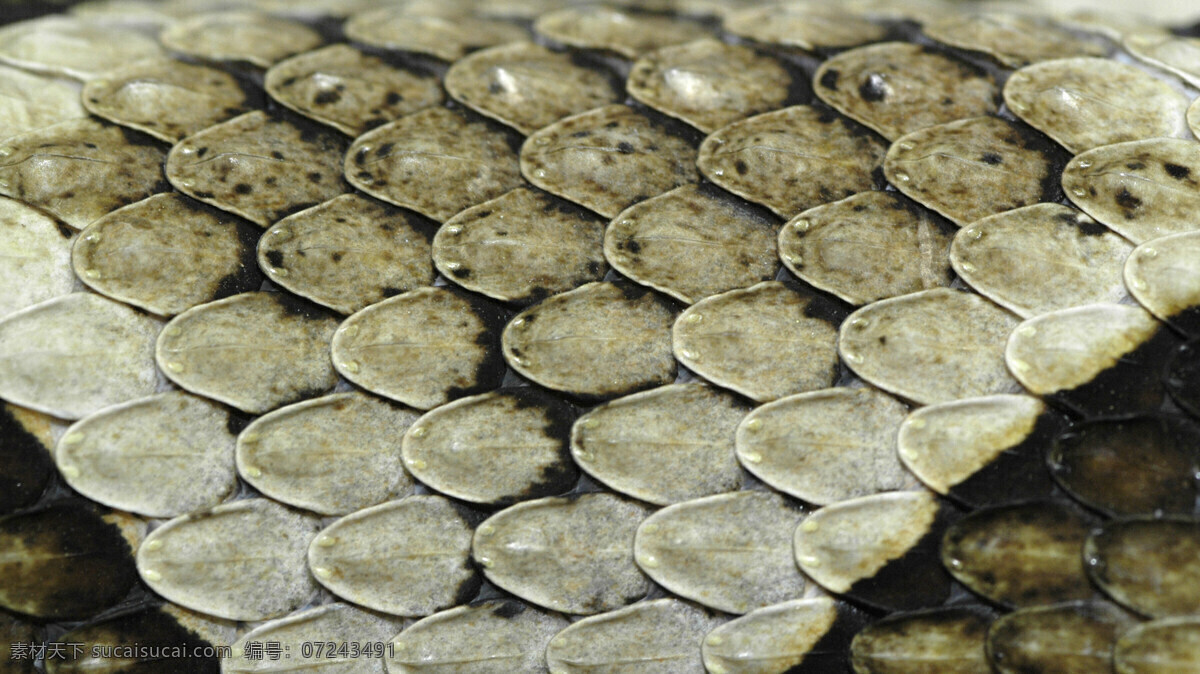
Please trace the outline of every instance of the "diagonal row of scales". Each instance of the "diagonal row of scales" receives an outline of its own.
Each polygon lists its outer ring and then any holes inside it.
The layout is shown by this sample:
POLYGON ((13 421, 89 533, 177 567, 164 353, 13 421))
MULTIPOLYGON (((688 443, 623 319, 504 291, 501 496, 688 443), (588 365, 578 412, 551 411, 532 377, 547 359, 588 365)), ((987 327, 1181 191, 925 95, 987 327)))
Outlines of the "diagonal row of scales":
POLYGON ((511 0, 90 2, 64 14, 0 28, 0 369, 0 653, 12 671, 35 671, 25 646, 49 640, 100 647, 44 660, 46 672, 184 671, 792 673, 1200 672, 1200 114, 1200 39, 1132 16, 1041 16, 887 0, 769 5, 713 0, 664 0, 648 7, 511 0), (179 650, 104 658, 134 644, 179 650))

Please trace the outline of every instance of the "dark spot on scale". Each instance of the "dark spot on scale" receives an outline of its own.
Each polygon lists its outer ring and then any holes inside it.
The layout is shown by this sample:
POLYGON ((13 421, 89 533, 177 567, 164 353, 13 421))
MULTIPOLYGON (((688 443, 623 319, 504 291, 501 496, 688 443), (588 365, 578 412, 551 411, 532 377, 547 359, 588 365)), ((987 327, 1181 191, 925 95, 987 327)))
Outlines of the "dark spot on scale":
POLYGON ((871 74, 860 86, 858 91, 861 98, 869 102, 877 102, 883 100, 888 95, 888 87, 879 74, 871 74))
POLYGON ((308 180, 314 184, 318 184, 322 182, 323 176, 320 172, 313 171, 315 172, 310 172, 307 176, 308 180))
POLYGON ((634 148, 631 143, 624 141, 620 141, 617 146, 618 151, 622 154, 631 154, 634 152, 634 148))
POLYGON ((1142 170, 1146 168, 1146 164, 1142 162, 1138 161, 1139 162, 1129 162, 1126 164, 1126 168, 1137 171, 1138 170, 1142 170))
POLYGON ((858 204, 854 206, 853 206, 852 210, 855 212, 862 212, 867 210, 867 206, 862 204, 858 204))
POLYGON ((1088 220, 1082 221, 1075 220, 1072 215, 1072 223, 1079 229, 1081 233, 1087 236, 1102 236, 1110 231, 1106 226, 1100 223, 1088 220))
MULTIPOLYGON (((332 313, 327 309, 316 304, 285 292, 273 292, 269 294, 286 316, 299 317, 308 320, 321 320, 332 317, 332 313)), ((324 394, 323 390, 316 395, 324 394)))
POLYGON ((389 92, 385 97, 385 103, 388 105, 394 105, 398 104, 404 100, 400 94, 396 92, 389 92))
POLYGON ((321 105, 326 105, 339 102, 341 100, 341 96, 337 91, 320 91, 313 99, 314 103, 321 105))
POLYGON ((247 183, 238 183, 234 189, 235 193, 242 195, 247 195, 253 192, 253 189, 251 185, 247 183))
POLYGON ((1115 196, 1115 201, 1120 207, 1126 211, 1126 217, 1131 218, 1133 217, 1131 212, 1139 208, 1142 204, 1142 200, 1131 194, 1126 188, 1122 188, 1115 196))
POLYGON ((69 240, 74 234, 74 230, 64 223, 60 221, 55 221, 56 228, 61 237, 69 240))
POLYGON ((589 136, 592 132, 585 130, 581 130, 583 131, 578 131, 571 133, 569 137, 576 138, 584 138, 589 136))
POLYGON ((877 340, 880 345, 886 345, 887 343, 887 337, 882 335, 880 336, 879 336, 877 340))
POLYGON ((282 152, 278 151, 272 151, 271 155, 275 159, 279 160, 283 160, 285 157, 282 152))
POLYGON ((388 142, 380 145, 376 152, 377 157, 386 157, 390 156, 391 151, 394 147, 394 143, 388 142))
POLYGON ((395 296, 403 293, 401 289, 388 286, 390 287, 383 287, 380 291, 381 296, 386 298, 395 296))
POLYGON ((374 177, 370 172, 366 171, 361 171, 356 174, 356 178, 363 182, 369 183, 373 181, 374 177))
POLYGON ((277 178, 274 176, 270 176, 265 179, 265 184, 268 186, 275 186, 277 182, 277 178))
POLYGON ((507 600, 500 603, 494 608, 492 612, 495 616, 506 619, 510 619, 525 612, 527 608, 524 604, 518 601, 509 601, 507 600))
POLYGON ((84 146, 89 149, 98 149, 98 146, 93 143, 89 142, 84 142, 84 146))
POLYGON ((748 170, 748 166, 745 161, 740 159, 735 162, 735 169, 738 175, 744 176, 748 170))
POLYGON ((1168 174, 1173 178, 1180 180, 1186 180, 1190 175, 1190 169, 1186 167, 1171 163, 1165 163, 1164 167, 1168 174))
POLYGON ((1001 164, 1003 160, 1001 156, 995 153, 991 152, 987 152, 982 155, 981 160, 985 163, 991 165, 997 165, 1001 164))
POLYGON ((599 275, 603 267, 601 263, 594 260, 587 263, 587 270, 589 275, 594 276, 599 275))
POLYGON ((838 70, 834 69, 828 69, 821 77, 819 81, 820 86, 829 89, 836 90, 838 87, 838 81, 840 74, 838 70))
POLYGON ((632 254, 637 255, 641 250, 641 245, 636 240, 632 239, 627 239, 625 242, 623 247, 632 254))
POLYGON ((198 190, 194 192, 194 197, 201 199, 211 199, 215 196, 212 192, 206 191, 202 191, 198 190))
POLYGON ((280 83, 282 87, 289 87, 294 84, 297 78, 293 76, 294 77, 289 77, 280 83))
POLYGON ((946 97, 942 99, 941 104, 945 106, 949 106, 954 104, 954 100, 950 97, 946 97))
POLYGON ((463 279, 469 278, 471 275, 471 269, 465 267, 461 267, 456 269, 451 270, 451 274, 456 278, 463 279))
POLYGON ((344 258, 344 253, 340 251, 336 251, 331 253, 330 257, 333 262, 336 263, 340 262, 344 258))

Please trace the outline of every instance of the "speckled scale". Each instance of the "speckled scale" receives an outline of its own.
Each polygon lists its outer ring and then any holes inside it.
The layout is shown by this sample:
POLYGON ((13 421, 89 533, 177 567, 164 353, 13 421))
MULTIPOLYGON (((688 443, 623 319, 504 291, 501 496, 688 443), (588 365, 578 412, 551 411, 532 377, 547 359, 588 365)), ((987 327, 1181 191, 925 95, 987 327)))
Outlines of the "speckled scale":
POLYGON ((843 113, 892 140, 917 130, 961 119, 993 114, 997 111, 1000 95, 999 86, 993 76, 981 68, 934 48, 908 43, 891 42, 850 50, 834 56, 823 63, 814 76, 814 90, 818 97, 843 113))
POLYGON ((1185 134, 1185 112, 1190 101, 1166 82, 1135 66, 1098 58, 1070 58, 1043 62, 1028 66, 1013 73, 1005 84, 1004 96, 1009 109, 1074 153, 1109 144, 1158 137, 1178 136, 1185 134))
POLYGON ((422 616, 453 606, 474 595, 481 584, 478 572, 469 562, 473 524, 451 500, 437 495, 416 495, 360 510, 328 525, 312 540, 307 556, 309 569, 318 581, 334 594, 367 608, 393 615, 422 616))
POLYGON ((282 219, 264 233, 258 243, 257 263, 273 283, 340 313, 349 314, 394 295, 433 284, 434 270, 430 260, 430 242, 437 225, 420 215, 358 194, 346 194, 282 219))
POLYGON ((509 314, 495 304, 448 287, 426 287, 407 292, 369 306, 346 319, 338 329, 332 340, 332 359, 339 373, 350 381, 372 392, 422 410, 428 410, 457 398, 497 388, 504 375, 504 365, 500 350, 500 331, 509 314))
POLYGON ((330 362, 329 342, 337 325, 334 317, 320 308, 282 293, 250 292, 194 307, 174 318, 163 330, 157 342, 154 356, 162 372, 182 388, 255 414, 260 414, 288 403, 333 389, 337 377, 330 362))
POLYGON ((903 398, 922 404, 933 404, 971 396, 1014 392, 1020 388, 1005 365, 1004 348, 1009 335, 1019 322, 1018 317, 977 295, 948 289, 933 289, 880 301, 866 306, 848 317, 842 325, 838 346, 841 357, 854 372, 869 382, 903 398))
POLYGON ((53 75, 64 75, 81 80, 86 80, 110 69, 131 61, 162 56, 163 49, 154 38, 129 27, 117 27, 70 16, 47 16, 42 18, 10 23, 0 31, 0 61, 25 69, 53 75))
POLYGON ((806 579, 796 568, 792 553, 792 534, 805 515, 803 510, 780 495, 769 492, 749 490, 715 495, 674 504, 655 513, 639 526, 634 544, 635 561, 646 574, 675 594, 716 610, 738 614, 802 596, 807 584, 806 579))
POLYGON ((1194 140, 1157 138, 1105 146, 1079 154, 1068 163, 1062 175, 1062 186, 1068 197, 1085 212, 1135 243, 1142 243, 1154 238, 1196 230, 1198 226, 1194 213, 1200 206, 1200 145, 1194 140))
POLYGON ((634 59, 653 50, 709 36, 711 32, 700 24, 692 21, 667 15, 631 12, 617 8, 597 4, 566 8, 544 14, 538 18, 534 25, 536 32, 553 41, 574 47, 612 51, 628 59, 634 59))
POLYGON ((583 674, 591 671, 628 669, 630 663, 637 663, 637 671, 647 674, 702 674, 706 671, 701 658, 700 645, 705 635, 725 620, 677 599, 657 599, 604 614, 580 620, 558 634, 547 645, 547 659, 552 671, 567 674, 583 674))
POLYGON ((691 303, 722 292, 773 279, 779 268, 774 239, 778 223, 775 218, 711 187, 685 185, 630 207, 616 216, 605 232, 605 256, 615 269, 634 281, 650 286, 686 303, 691 303))
POLYGON ((173 519, 156 528, 142 543, 137 552, 137 569, 143 581, 158 594, 179 605, 211 615, 234 620, 258 621, 281 616, 308 602, 318 588, 305 565, 304 552, 319 527, 319 520, 313 516, 290 510, 268 499, 253 497, 173 519))
POLYGON ((456 61, 472 50, 529 38, 528 32, 516 24, 506 21, 474 17, 467 14, 440 16, 429 13, 409 13, 402 7, 386 7, 355 14, 344 25, 346 38, 376 47, 431 55, 445 61, 456 61))
POLYGON ((450 280, 466 289, 500 300, 524 304, 603 278, 608 266, 602 253, 606 220, 587 210, 539 190, 519 187, 496 198, 462 211, 446 222, 433 238, 432 251, 434 264, 450 280))
POLYGON ((82 228, 92 221, 120 207, 171 188, 163 178, 163 162, 166 157, 166 147, 148 137, 93 118, 83 118, 64 122, 6 139, 0 147, 0 193, 46 211, 75 228, 82 228))
POLYGON ((72 267, 82 281, 96 291, 159 315, 172 316, 197 305, 239 293, 258 289, 263 278, 253 259, 259 231, 253 224, 235 216, 206 206, 176 192, 156 195, 117 210, 94 221, 82 231, 72 250, 72 267))
POLYGON ((1194 617, 1168 618, 1151 621, 1135 627, 1122 634, 1113 647, 1114 665, 1118 674, 1172 674, 1172 670, 1200 670, 1200 618, 1194 617))
POLYGON ((696 146, 687 133, 625 104, 603 107, 564 119, 531 135, 522 146, 520 160, 521 173, 535 185, 611 218, 628 206, 689 182, 696 182, 696 146))
POLYGON ((850 649, 855 674, 905 674, 921 672, 928 674, 986 674, 992 671, 988 662, 986 647, 987 630, 994 618, 992 611, 974 604, 894 614, 869 625, 854 636, 850 649))
POLYGON ((75 288, 77 281, 71 267, 71 251, 76 234, 70 226, 18 201, 0 197, 0 236, 6 243, 4 252, 12 261, 0 268, 0 318, 19 310, 46 300, 69 293, 75 288))
POLYGON ((348 191, 341 173, 341 159, 346 143, 340 135, 310 122, 256 110, 185 138, 173 147, 166 163, 166 176, 177 189, 195 198, 246 218, 265 228, 277 220, 348 191))
POLYGON ((298 22, 253 11, 227 11, 200 14, 174 23, 163 30, 160 37, 166 47, 191 56, 212 61, 246 62, 260 68, 267 68, 290 55, 317 48, 323 41, 318 31, 298 22))
POLYGON ((578 479, 578 469, 569 456, 569 437, 577 412, 569 403, 539 389, 528 387, 511 387, 454 401, 432 411, 418 419, 404 436, 402 449, 405 467, 424 484, 452 497, 475 503, 498 505, 565 493, 578 479))
POLYGON ((779 230, 778 242, 781 259, 790 271, 813 286, 832 293, 855 306, 908 293, 949 285, 952 279, 949 252, 954 228, 949 222, 896 192, 869 191, 807 210, 794 217, 779 230))
POLYGON ((163 325, 161 321, 142 314, 127 306, 96 294, 80 292, 57 297, 8 315, 0 324, 0 395, 6 401, 65 419, 78 419, 105 407, 155 393, 159 380, 153 358, 155 339, 163 325))
POLYGON ((728 388, 759 402, 765 402, 792 394, 831 386, 837 378, 836 333, 845 311, 841 306, 797 285, 769 280, 750 287, 714 295, 691 306, 678 317, 672 331, 673 351, 681 363, 714 384, 728 388))
POLYGON ((979 292, 1024 318, 1051 311, 1097 302, 1120 302, 1129 296, 1122 278, 1122 269, 1133 248, 1131 243, 1083 213, 1060 204, 1039 203, 984 218, 959 231, 950 249, 950 260, 960 277, 979 292))
POLYGON ((1001 674, 1022 674, 1026 672, 1060 672, 1064 674, 1087 674, 1111 670, 1113 646, 1120 634, 1138 624, 1135 616, 1110 603, 1102 601, 1077 601, 1039 607, 1025 608, 998 618, 988 630, 987 651, 994 672, 1001 674))
POLYGON ((240 82, 230 74, 219 69, 163 58, 124 64, 88 81, 82 92, 82 101, 88 112, 171 143, 249 111, 250 95, 240 82))
POLYGON ((1193 616, 1200 612, 1200 528, 1200 520, 1195 516, 1157 516, 1110 520, 1093 532, 1085 544, 1083 552, 1084 562, 1094 582, 1117 602, 1141 614, 1155 618, 1193 616))
POLYGON ((445 86, 452 97, 478 112, 513 127, 523 134, 529 134, 563 118, 618 101, 621 97, 619 89, 615 84, 615 74, 600 67, 590 65, 570 52, 557 52, 529 42, 515 42, 476 52, 456 62, 446 73, 445 86))
POLYGON ((371 195, 399 206, 406 207, 443 222, 462 210, 499 196, 521 184, 513 132, 460 111, 444 108, 431 108, 417 112, 375 129, 357 138, 346 155, 344 171, 351 184, 371 195))
POLYGON ((1192 337, 1200 337, 1200 232, 1186 232, 1150 240, 1135 248, 1124 263, 1124 278, 1131 295, 1143 306, 1158 318, 1167 322, 1192 337))
POLYGON ((595 398, 614 397, 674 381, 677 365, 670 352, 670 326, 679 309, 676 303, 654 292, 627 282, 597 282, 551 297, 521 312, 505 327, 502 339, 504 358, 515 371, 546 387, 576 396, 595 398), (581 362, 591 363, 585 370, 578 366, 581 362))
POLYGON ((908 196, 937 211, 962 227, 986 216, 1044 201, 1055 201, 1060 193, 1058 184, 1060 172, 1068 157, 1063 151, 1039 133, 1022 124, 997 117, 977 117, 931 127, 902 136, 890 148, 884 163, 884 171, 889 181, 908 196))
POLYGON ((89 498, 108 506, 150 517, 172 517, 215 506, 235 491, 236 473, 233 463, 234 434, 229 427, 235 418, 225 407, 198 397, 176 391, 139 399, 106 408, 72 425, 60 439, 55 452, 55 462, 68 485, 89 498))
POLYGON ((333 394, 283 407, 257 418, 242 430, 236 441, 236 469, 245 481, 265 495, 289 505, 325 515, 346 515, 394 497, 406 496, 413 490, 414 480, 402 467, 400 439, 419 415, 418 411, 356 391, 333 394))
POLYGON ((1040 61, 1079 56, 1103 56, 1108 52, 1100 41, 1081 38, 1047 18, 995 11, 982 12, 947 13, 943 18, 923 26, 926 34, 934 39, 957 48, 984 52, 1006 66, 1016 68, 1040 61))
POLYGON ((714 39, 702 39, 680 45, 666 47, 647 54, 634 63, 627 82, 627 88, 631 96, 667 115, 678 118, 708 133, 735 121, 781 107, 792 96, 793 76, 779 60, 760 54, 745 46, 727 44, 714 39))
POLYGON ((844 6, 811 2, 807 3, 779 3, 734 10, 724 17, 724 27, 732 34, 758 42, 799 48, 810 51, 845 49, 884 39, 889 33, 888 27, 844 6))
POLYGON ((388 653, 387 670, 399 674, 418 674, 439 665, 452 671, 485 672, 497 663, 496 654, 502 654, 504 666, 527 672, 546 673, 545 645, 559 632, 571 624, 560 615, 538 609, 518 600, 506 598, 474 602, 434 614, 411 625, 394 638, 395 650, 388 653))
POLYGON ((472 555, 491 582, 525 600, 553 610, 575 614, 593 614, 616 609, 642 599, 651 583, 634 562, 633 545, 636 529, 651 512, 649 507, 606 493, 585 493, 565 498, 548 498, 524 502, 500 511, 479 525, 474 538, 472 555))
POLYGON ((573 458, 585 472, 616 491, 650 503, 665 505, 738 489, 742 486, 744 476, 734 454, 734 429, 751 407, 733 394, 703 384, 693 383, 672 384, 621 398, 597 407, 580 417, 571 430, 571 450, 573 458))
POLYGON ((265 75, 265 89, 275 100, 300 113, 353 137, 360 135, 372 128, 427 107, 437 105, 445 99, 441 86, 432 74, 343 44, 336 44, 292 57, 273 66, 265 75))
POLYGON ((880 168, 887 149, 882 140, 856 124, 830 111, 810 106, 793 106, 735 122, 710 134, 700 146, 697 165, 704 176, 724 188, 751 201, 763 204, 781 216, 790 217, 803 210, 876 187, 876 171, 880 168))
POLYGON ((370 611, 345 603, 335 602, 306 609, 260 625, 242 634, 232 646, 230 657, 222 659, 222 671, 240 674, 247 672, 286 672, 295 668, 336 669, 337 674, 384 674, 383 658, 386 654, 385 643, 406 626, 408 621, 370 611), (277 643, 292 657, 272 661, 269 655, 258 660, 256 649, 251 643, 277 643), (362 655, 358 658, 341 658, 327 655, 344 644, 362 655))
POLYGON ((0 121, 9 134, 20 134, 70 119, 83 117, 87 114, 80 100, 80 87, 77 83, 31 73, 5 65, 0 65, 0 91, 4 94, 3 104, 0 108, 0 121))

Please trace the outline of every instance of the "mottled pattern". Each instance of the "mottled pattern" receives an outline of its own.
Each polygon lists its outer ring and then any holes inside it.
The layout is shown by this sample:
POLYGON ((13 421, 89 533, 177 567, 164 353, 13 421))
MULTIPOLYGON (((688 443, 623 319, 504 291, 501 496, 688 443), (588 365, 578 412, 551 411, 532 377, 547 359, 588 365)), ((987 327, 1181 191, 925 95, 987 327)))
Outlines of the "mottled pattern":
POLYGON ((732 394, 698 383, 672 384, 621 398, 593 409, 575 423, 571 432, 571 450, 574 460, 590 475, 614 490, 656 505, 665 505, 739 489, 743 483, 743 474, 734 455, 734 428, 751 408, 732 394))
POLYGON ((1116 601, 1142 614, 1156 618, 1195 615, 1200 609, 1200 588, 1195 581, 1200 571, 1200 525, 1194 517, 1147 517, 1108 522, 1088 538, 1083 554, 1085 563, 1093 580, 1116 601))
POLYGON ((445 97, 440 84, 432 74, 416 68, 408 68, 343 44, 338 44, 295 56, 273 66, 265 76, 265 89, 270 96, 289 108, 353 137, 403 116, 441 103, 445 97))
POLYGON ((567 118, 530 136, 522 147, 520 159, 521 173, 535 185, 611 218, 628 206, 686 183, 696 181, 696 146, 680 131, 627 105, 611 105, 567 118))
POLYGON ((337 377, 330 362, 330 340, 337 323, 332 316, 316 307, 280 293, 250 292, 195 307, 177 316, 164 328, 154 354, 161 371, 182 388, 254 414, 260 414, 288 403, 333 389, 337 377))
POLYGON ((236 449, 237 470, 244 480, 263 494, 286 504, 325 515, 346 515, 394 497, 409 495, 415 483, 401 465, 401 437, 418 417, 420 412, 359 392, 334 394, 290 405, 268 413, 254 420, 238 435, 236 449))
POLYGON ((439 221, 445 221, 461 210, 499 196, 521 184, 514 137, 512 133, 476 117, 445 108, 431 108, 404 117, 357 138, 346 155, 345 172, 350 184, 382 200, 417 211, 439 221))
POLYGON ((341 136, 307 120, 292 119, 261 111, 255 111, 206 129, 181 141, 172 148, 165 167, 167 177, 176 188, 190 196, 246 218, 265 228, 278 219, 332 198, 347 190, 341 171, 345 142, 341 136))
POLYGON ((991 671, 985 648, 987 631, 992 619, 990 612, 972 607, 936 609, 910 613, 895 614, 868 626, 856 635, 850 648, 855 671, 870 674, 899 674, 924 669, 932 660, 946 672, 967 673, 991 671))
POLYGON ((116 123, 151 135, 168 143, 174 143, 188 136, 249 111, 249 96, 238 80, 225 71, 172 59, 153 59, 121 65, 88 82, 82 91, 82 101, 88 112, 116 123))
POLYGON ((1194 140, 1159 138, 1104 146, 1078 155, 1068 163, 1062 174, 1062 186, 1068 197, 1085 212, 1136 244, 1167 235, 1197 230, 1200 226, 1195 214, 1200 207, 1200 145, 1194 140))
POLYGON ((605 232, 605 256, 615 269, 634 281, 661 291, 687 304, 722 292, 773 279, 780 268, 775 245, 777 219, 718 190, 694 185, 686 185, 630 207, 616 216, 605 232))
POLYGON ((520 187, 499 197, 463 211, 446 222, 433 239, 433 261, 446 277, 466 289, 503 301, 527 303, 602 279, 608 267, 602 250, 606 220, 593 213, 538 190, 520 187))
POLYGON ((626 282, 616 283, 591 283, 550 298, 518 314, 506 327, 503 334, 504 357, 515 371, 546 387, 578 396, 612 397, 671 382, 675 377, 677 365, 670 352, 670 326, 678 310, 674 303, 649 290, 626 282), (578 367, 583 361, 591 365, 587 368, 578 367))
POLYGON ((1184 672, 1188 669, 1200 670, 1200 617, 1157 619, 1135 627, 1122 634, 1114 646, 1113 655, 1115 668, 1123 674, 1170 674, 1170 669, 1179 666, 1184 672))
POLYGON ((859 305, 908 293, 949 285, 952 278, 949 251, 954 229, 948 222, 897 193, 880 191, 857 194, 846 199, 813 208, 799 214, 780 229, 778 239, 780 257, 791 272, 815 287, 830 292, 852 304, 859 305))
POLYGON ((291 657, 284 661, 288 667, 323 669, 336 668, 337 674, 381 674, 382 660, 377 646, 386 643, 407 624, 405 620, 372 612, 344 603, 331 603, 301 611, 258 626, 242 634, 232 647, 235 656, 222 660, 222 670, 229 672, 261 671, 264 664, 272 662, 255 659, 254 648, 247 648, 248 643, 277 643, 291 657), (339 648, 344 644, 363 654, 360 658, 350 659, 329 656, 328 651, 339 648), (319 658, 314 646, 322 644, 319 658), (334 649, 329 648, 329 643, 335 644, 334 649), (312 651, 306 658, 305 651, 312 651))
POLYGON ((263 277, 254 262, 254 253, 258 232, 253 224, 231 215, 202 205, 178 193, 158 194, 117 210, 93 222, 81 232, 72 252, 72 266, 77 276, 90 287, 100 293, 159 315, 172 316, 199 304, 259 288, 263 277))
POLYGON ((78 229, 115 209, 170 188, 162 176, 166 147, 144 136, 91 118, 67 121, 7 139, 0 149, 0 193, 41 209, 78 229))
POLYGON ((1075 58, 1042 62, 1020 69, 1011 76, 1005 84, 1004 97, 1009 109, 1074 153, 1109 144, 1158 137, 1180 136, 1186 133, 1185 113, 1190 100, 1166 82, 1137 67, 1100 58, 1075 58))
POLYGON ((456 62, 445 74, 445 87, 452 97, 478 112, 510 126, 524 134, 530 134, 565 117, 619 101, 621 96, 615 74, 580 60, 573 52, 557 52, 529 42, 517 42, 479 51, 456 62))
POLYGON ((714 384, 729 388, 758 402, 774 400, 787 395, 831 386, 837 377, 836 335, 844 310, 830 301, 798 286, 771 281, 709 297, 686 310, 675 323, 672 333, 674 354, 682 364, 714 384))
POLYGON ((424 616, 460 603, 478 589, 479 578, 469 559, 473 531, 469 523, 450 500, 440 496, 417 495, 357 511, 330 524, 317 535, 308 550, 308 566, 317 581, 338 596, 370 609, 394 615, 424 616))
POLYGON ((271 281, 288 290, 344 314, 350 314, 391 296, 433 284, 434 270, 430 260, 430 241, 437 224, 417 214, 356 194, 346 194, 280 220, 263 234, 257 249, 257 263, 271 281))
POLYGON ((790 217, 803 210, 876 187, 875 173, 881 166, 887 147, 880 138, 831 111, 807 106, 793 106, 733 123, 709 135, 700 147, 697 165, 706 178, 737 195, 766 206, 781 216, 790 217))
POLYGON ((1032 671, 1051 671, 1066 674, 1087 674, 1111 670, 1112 648, 1119 635, 1137 624, 1138 618, 1108 602, 1092 601, 1023 609, 998 618, 988 631, 986 651, 994 672, 1001 674, 1021 674, 1032 671))
POLYGON ((1058 179, 1067 155, 1037 132, 1021 124, 996 117, 978 117, 927 128, 902 137, 890 147, 883 166, 888 180, 906 195, 944 215, 961 227, 983 217, 1043 201, 1055 201, 1059 194, 1058 179))
POLYGON ((984 218, 959 231, 950 249, 950 260, 959 276, 977 291, 1024 318, 1056 310, 1097 302, 1119 302, 1129 297, 1121 276, 1126 259, 1134 248, 1132 244, 1080 211, 1058 204, 1040 203, 984 218))

